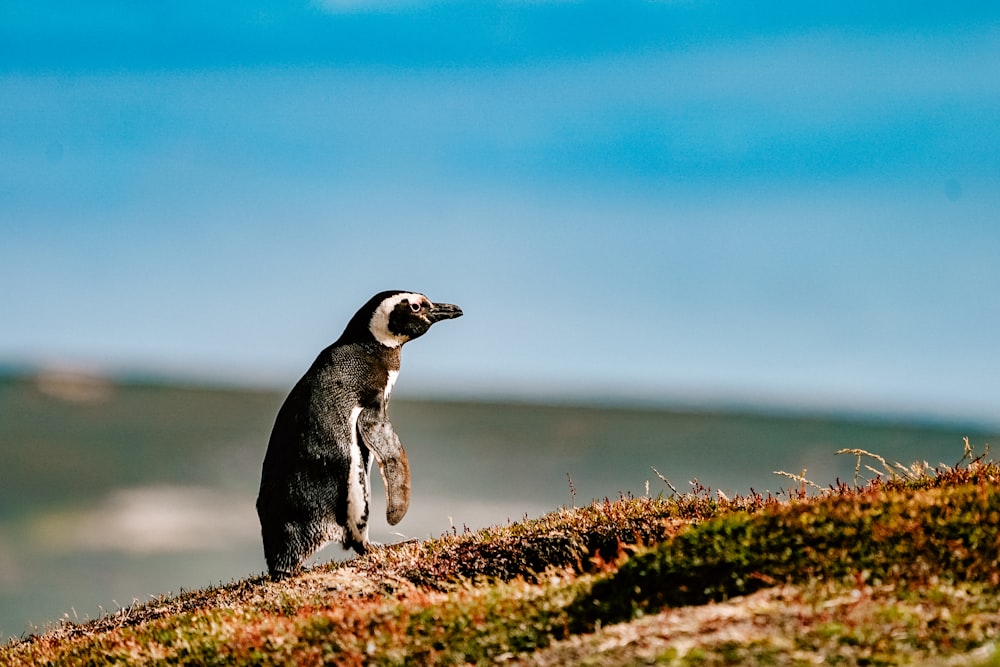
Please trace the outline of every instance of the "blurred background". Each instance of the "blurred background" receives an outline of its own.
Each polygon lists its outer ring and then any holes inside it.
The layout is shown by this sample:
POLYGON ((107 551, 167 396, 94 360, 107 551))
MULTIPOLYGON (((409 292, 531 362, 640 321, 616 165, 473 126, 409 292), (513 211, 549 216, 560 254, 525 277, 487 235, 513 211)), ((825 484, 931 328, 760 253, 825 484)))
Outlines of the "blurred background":
POLYGON ((135 3, 41 1, 0 6, 0 639, 63 619, 82 619, 152 595, 223 582, 263 570, 253 503, 268 432, 283 395, 365 300, 382 289, 407 289, 462 306, 466 314, 407 347, 392 413, 414 470, 411 514, 391 531, 376 512, 372 536, 385 541, 471 528, 625 493, 670 492, 648 469, 654 466, 684 492, 692 478, 726 493, 787 487, 772 471, 802 472, 821 485, 853 478, 854 458, 833 456, 841 447, 863 447, 896 461, 956 462, 966 435, 981 449, 1000 429, 1000 289, 1000 7, 991 3, 628 1, 608 2, 363 0, 135 3))

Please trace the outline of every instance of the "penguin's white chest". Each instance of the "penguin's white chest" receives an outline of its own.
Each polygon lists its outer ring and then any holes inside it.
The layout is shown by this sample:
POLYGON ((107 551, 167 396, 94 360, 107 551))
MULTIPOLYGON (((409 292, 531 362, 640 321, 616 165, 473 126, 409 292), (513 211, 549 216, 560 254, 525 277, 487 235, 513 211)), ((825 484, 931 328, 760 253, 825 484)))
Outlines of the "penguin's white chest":
POLYGON ((370 481, 369 470, 363 465, 357 427, 357 420, 363 408, 356 406, 352 410, 349 417, 351 438, 350 447, 350 457, 347 481, 347 514, 348 524, 347 529, 355 541, 364 544, 368 543, 368 529, 367 525, 368 503, 370 491, 370 481))
POLYGON ((386 402, 388 401, 393 388, 397 378, 398 378, 399 372, 398 370, 389 370, 386 385, 384 391, 384 399, 386 402))

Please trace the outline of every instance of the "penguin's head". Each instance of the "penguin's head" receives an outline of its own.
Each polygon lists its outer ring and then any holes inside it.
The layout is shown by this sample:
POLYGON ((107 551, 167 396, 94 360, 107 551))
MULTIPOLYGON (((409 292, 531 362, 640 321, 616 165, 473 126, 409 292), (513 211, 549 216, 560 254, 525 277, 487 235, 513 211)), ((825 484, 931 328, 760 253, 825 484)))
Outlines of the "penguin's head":
POLYGON ((449 304, 431 302, 426 296, 418 293, 399 291, 390 291, 377 294, 356 314, 354 319, 367 318, 367 330, 381 344, 387 347, 394 348, 422 335, 436 322, 462 316, 462 310, 457 306, 449 304))

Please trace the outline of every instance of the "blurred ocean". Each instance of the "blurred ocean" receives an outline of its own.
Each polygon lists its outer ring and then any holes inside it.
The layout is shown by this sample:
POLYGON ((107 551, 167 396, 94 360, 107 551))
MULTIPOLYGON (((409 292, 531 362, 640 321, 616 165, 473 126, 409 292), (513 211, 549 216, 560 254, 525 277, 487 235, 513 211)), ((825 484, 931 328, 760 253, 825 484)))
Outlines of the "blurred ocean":
MULTIPOLYGON (((116 382, 57 374, 0 377, 0 639, 16 637, 64 619, 83 620, 151 596, 226 582, 264 570, 254 506, 260 466, 272 422, 284 394, 263 391, 116 382)), ((372 540, 387 542, 477 528, 623 494, 670 494, 651 466, 684 492, 693 480, 729 494, 751 490, 779 492, 795 483, 773 472, 801 473, 822 486, 854 477, 855 457, 834 455, 841 448, 863 448, 893 461, 955 464, 962 456, 965 435, 978 450, 999 439, 995 430, 971 424, 708 410, 519 403, 395 400, 391 417, 409 455, 413 478, 411 509, 401 524, 391 528, 384 521, 381 481, 375 474, 372 540)), ((327 547, 315 560, 345 557, 340 550, 327 547)))

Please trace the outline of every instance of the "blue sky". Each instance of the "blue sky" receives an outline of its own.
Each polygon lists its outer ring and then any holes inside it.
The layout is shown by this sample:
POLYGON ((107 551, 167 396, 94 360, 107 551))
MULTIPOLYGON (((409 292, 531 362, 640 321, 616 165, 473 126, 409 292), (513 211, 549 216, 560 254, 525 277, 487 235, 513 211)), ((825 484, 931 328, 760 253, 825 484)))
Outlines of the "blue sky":
POLYGON ((407 347, 399 393, 631 396, 690 403, 715 401, 911 413, 1000 423, 998 262, 1000 243, 1000 9, 984 3, 504 2, 329 2, 137 3, 14 2, 0 6, 0 302, 0 361, 148 371, 288 387, 372 292, 401 287, 460 304, 468 314, 407 347))

